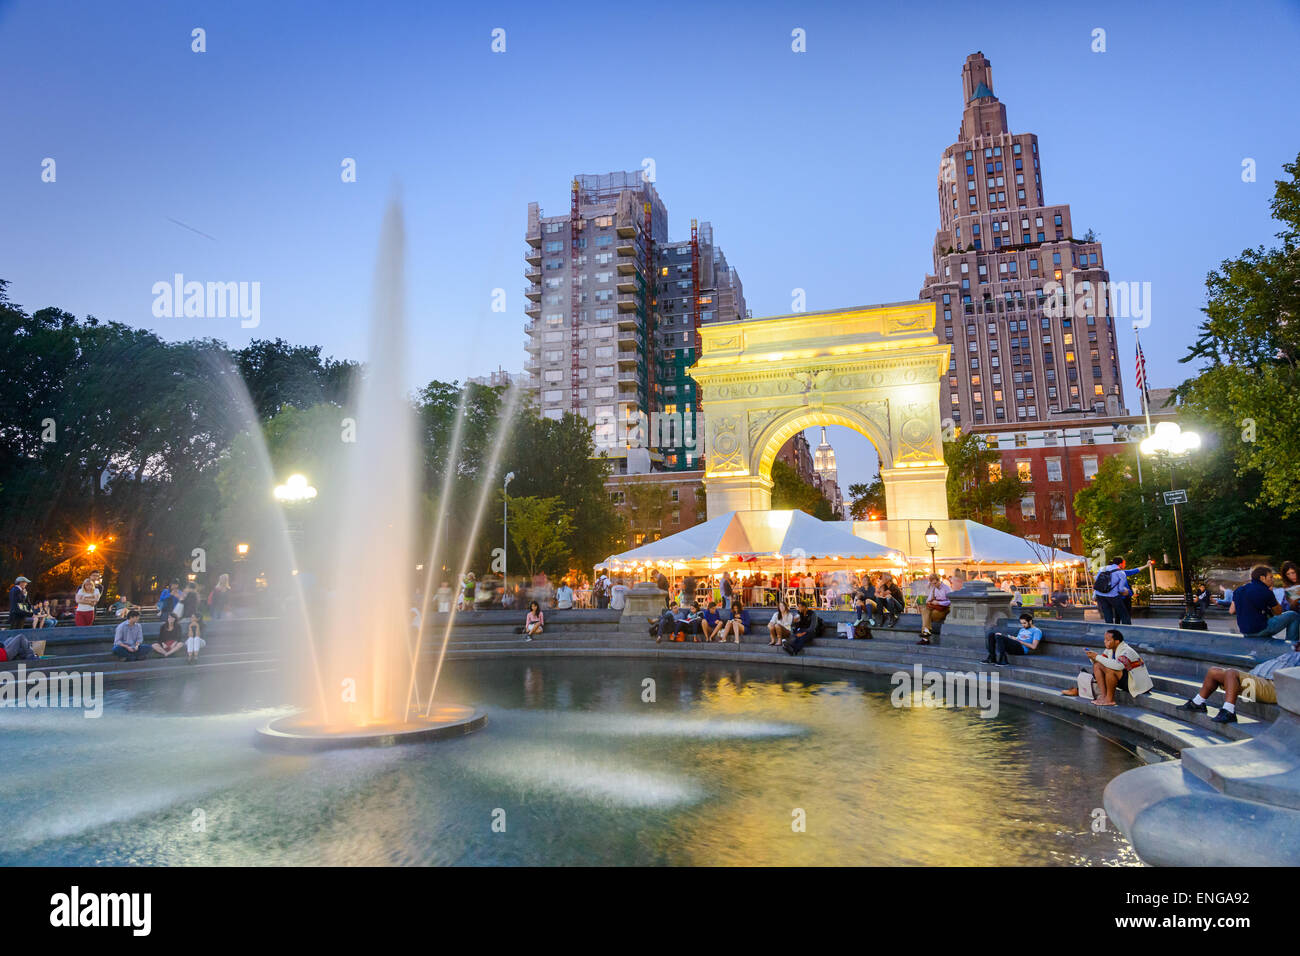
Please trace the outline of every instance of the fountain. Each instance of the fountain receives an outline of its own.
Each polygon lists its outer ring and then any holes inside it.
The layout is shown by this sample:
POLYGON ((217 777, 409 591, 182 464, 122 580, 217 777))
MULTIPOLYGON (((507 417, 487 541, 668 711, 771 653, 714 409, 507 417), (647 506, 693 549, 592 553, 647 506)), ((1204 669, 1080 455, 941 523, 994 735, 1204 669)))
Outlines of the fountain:
MULTIPOLYGON (((385 216, 376 271, 367 365, 358 396, 355 441, 347 444, 342 460, 343 505, 332 518, 333 539, 328 551, 329 570, 320 603, 319 627, 303 631, 309 644, 300 663, 310 663, 313 673, 303 675, 301 692, 316 703, 301 713, 271 721, 259 731, 259 744, 276 749, 308 752, 339 747, 380 746, 461 735, 483 727, 487 717, 470 706, 435 701, 436 676, 426 693, 418 683, 418 664, 428 607, 426 602, 419 636, 414 634, 410 619, 410 571, 414 565, 418 502, 415 423, 405 389, 407 348, 404 301, 404 233, 400 209, 393 203, 385 216)), ((434 539, 435 553, 442 543, 439 532, 434 539)), ((452 625, 448 620, 443 650, 452 625)))

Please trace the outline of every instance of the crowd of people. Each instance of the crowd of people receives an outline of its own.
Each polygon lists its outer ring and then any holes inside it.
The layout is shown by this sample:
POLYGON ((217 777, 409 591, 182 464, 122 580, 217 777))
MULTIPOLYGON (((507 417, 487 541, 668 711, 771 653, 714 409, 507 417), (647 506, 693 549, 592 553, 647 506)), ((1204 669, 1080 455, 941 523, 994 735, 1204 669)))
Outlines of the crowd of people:
MULTIPOLYGON (((104 610, 110 621, 117 620, 111 653, 121 660, 137 661, 153 656, 169 657, 184 650, 189 663, 195 663, 207 640, 202 637, 205 619, 223 619, 231 614, 232 589, 229 574, 221 574, 206 596, 201 596, 196 582, 189 580, 182 586, 179 579, 173 579, 161 589, 153 606, 160 624, 157 640, 145 643, 143 631, 143 608, 120 594, 104 610)), ((19 574, 10 590, 7 628, 13 631, 53 628, 61 623, 76 627, 93 626, 105 595, 103 573, 97 570, 88 574, 66 606, 56 598, 34 599, 29 595, 30 579, 19 574)), ((39 660, 47 643, 18 633, 0 640, 0 660, 39 660)))

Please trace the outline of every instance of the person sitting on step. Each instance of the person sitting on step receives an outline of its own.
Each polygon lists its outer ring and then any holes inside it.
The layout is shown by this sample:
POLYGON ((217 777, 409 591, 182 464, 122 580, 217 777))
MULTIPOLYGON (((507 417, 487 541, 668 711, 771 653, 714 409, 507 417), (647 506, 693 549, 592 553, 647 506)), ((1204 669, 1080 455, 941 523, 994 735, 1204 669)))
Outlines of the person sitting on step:
POLYGON ((1220 724, 1237 722, 1236 701, 1245 689, 1252 693, 1245 699, 1253 698, 1256 702, 1274 704, 1278 701, 1273 676, 1277 670, 1290 667, 1300 667, 1300 644, 1295 644, 1292 650, 1256 665, 1250 672, 1244 672, 1236 668, 1214 667, 1209 669, 1199 692, 1180 706, 1180 710, 1195 713, 1207 713, 1207 699, 1221 687, 1226 700, 1212 720, 1220 724))
POLYGON ((154 652, 163 657, 168 657, 181 649, 185 645, 182 639, 183 631, 175 615, 169 613, 160 628, 158 634, 158 640, 151 645, 154 652))
POLYGON ((855 618, 850 627, 849 639, 872 640, 871 624, 873 619, 874 609, 874 604, 863 597, 860 591, 855 602, 855 618))
POLYGON ((723 626, 722 618, 718 611, 717 602, 710 600, 706 609, 700 612, 699 619, 700 632, 704 638, 705 642, 710 642, 723 626))
POLYGON ((809 603, 805 600, 799 603, 800 613, 799 620, 795 623, 792 639, 781 641, 781 646, 789 655, 794 656, 800 653, 805 645, 809 643, 816 637, 819 624, 819 619, 809 603))
POLYGON ((742 635, 746 633, 750 625, 749 615, 738 596, 733 594, 729 618, 724 621, 718 633, 720 641, 726 642, 730 636, 736 644, 742 643, 742 635))
POLYGON ((1009 664, 1008 653, 1016 655, 1025 655, 1036 650, 1042 638, 1042 631, 1034 625, 1034 619, 1032 613, 1026 612, 1019 616, 1020 629, 1015 635, 992 631, 986 635, 986 644, 987 656, 982 662, 988 664, 1005 665, 1009 664))
POLYGON ((530 602, 529 608, 524 627, 524 642, 531 642, 534 636, 542 635, 544 624, 544 615, 538 602, 534 600, 530 602))
POLYGON ((794 622, 794 617, 787 603, 783 599, 778 605, 768 624, 769 636, 769 646, 776 646, 785 639, 791 636, 794 622))

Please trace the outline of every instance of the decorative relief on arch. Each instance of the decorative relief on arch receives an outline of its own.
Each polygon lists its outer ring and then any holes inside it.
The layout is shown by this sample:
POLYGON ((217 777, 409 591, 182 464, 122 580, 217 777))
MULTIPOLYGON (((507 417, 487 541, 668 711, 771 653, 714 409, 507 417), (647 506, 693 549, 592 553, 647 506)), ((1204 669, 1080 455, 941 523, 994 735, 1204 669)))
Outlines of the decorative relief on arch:
POLYGON ((745 470, 742 445, 738 432, 741 423, 739 417, 732 415, 726 415, 718 419, 713 428, 709 451, 714 459, 709 471, 720 472, 741 472, 745 470))
POLYGON ((943 459, 936 447, 933 423, 938 420, 936 407, 930 403, 910 403, 902 407, 902 421, 896 458, 896 462, 930 462, 943 459))
POLYGON ((758 442, 761 436, 777 417, 789 410, 784 408, 774 408, 750 413, 748 432, 750 449, 761 451, 758 447, 758 442))

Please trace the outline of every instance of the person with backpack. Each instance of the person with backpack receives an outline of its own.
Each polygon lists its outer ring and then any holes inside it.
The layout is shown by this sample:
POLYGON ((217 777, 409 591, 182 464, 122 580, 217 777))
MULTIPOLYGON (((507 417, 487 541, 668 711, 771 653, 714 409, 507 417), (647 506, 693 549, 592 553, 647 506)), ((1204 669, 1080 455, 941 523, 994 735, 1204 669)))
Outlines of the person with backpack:
POLYGON ((1154 560, 1131 570, 1126 570, 1126 561, 1122 556, 1113 563, 1106 565, 1099 570, 1094 581, 1094 596, 1105 623, 1132 624, 1128 603, 1123 599, 1126 592, 1131 596, 1131 589, 1128 585, 1128 579, 1149 567, 1154 567, 1154 560))

